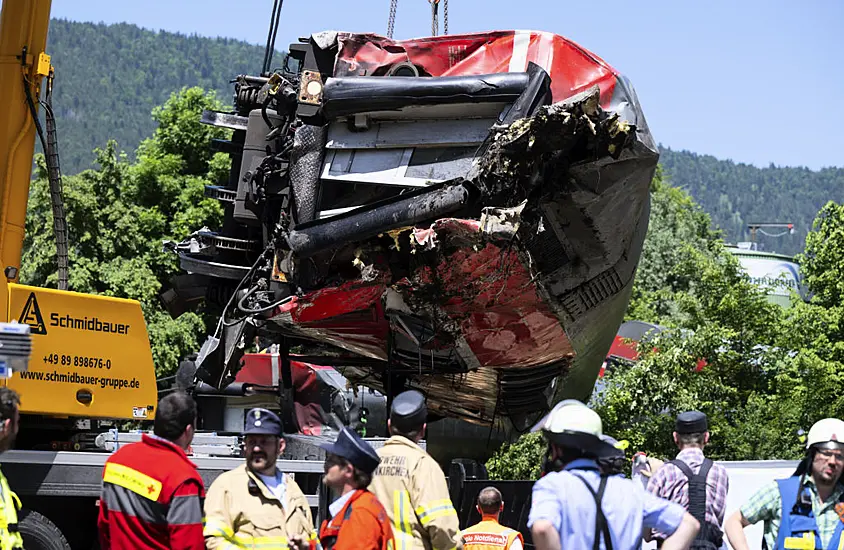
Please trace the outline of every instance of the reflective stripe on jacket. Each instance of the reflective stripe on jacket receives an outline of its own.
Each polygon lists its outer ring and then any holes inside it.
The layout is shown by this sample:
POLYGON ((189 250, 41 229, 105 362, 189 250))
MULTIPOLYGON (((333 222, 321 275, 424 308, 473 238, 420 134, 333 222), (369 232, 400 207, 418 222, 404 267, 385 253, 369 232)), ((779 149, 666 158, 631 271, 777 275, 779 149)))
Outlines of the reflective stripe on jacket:
POLYGON ((121 447, 107 460, 103 472, 103 487, 98 520, 101 548, 105 550, 134 549, 205 549, 202 533, 202 500, 204 496, 204 485, 195 466, 178 446, 171 442, 144 433, 141 441, 121 447))
POLYGON ((23 542, 20 534, 17 530, 18 518, 17 512, 20 508, 20 502, 17 496, 11 489, 1 469, 0 471, 0 550, 11 550, 23 548, 23 542))
POLYGON ((210 486, 205 503, 205 541, 208 549, 271 548, 286 548, 292 536, 301 535, 313 542, 316 538, 310 507, 305 496, 291 475, 287 475, 283 505, 258 477, 246 468, 246 464, 222 474, 210 486), (250 492, 250 480, 255 488, 250 492))
POLYGON ((463 550, 509 550, 515 540, 519 540, 523 548, 524 545, 523 536, 517 531, 501 525, 493 516, 484 516, 482 521, 466 529, 460 534, 463 542, 463 550))
MULTIPOLYGON (((795 476, 789 478, 777 480, 781 499, 781 520, 776 543, 776 550, 823 550, 821 539, 816 521, 812 511, 811 498, 810 494, 808 503, 801 505, 797 502, 800 485, 800 476, 795 476)), ((844 523, 839 521, 827 547, 828 550, 844 550, 844 539, 841 534, 844 529, 844 523)))
POLYGON ((385 509, 371 492, 364 490, 357 490, 341 509, 330 521, 323 521, 320 531, 319 539, 323 550, 394 550, 393 532, 390 521, 385 509))
POLYGON ((451 550, 459 546, 459 519, 450 499, 444 474, 435 460, 416 444, 403 436, 391 436, 377 452, 381 459, 369 488, 385 508, 392 523, 396 550, 451 550))

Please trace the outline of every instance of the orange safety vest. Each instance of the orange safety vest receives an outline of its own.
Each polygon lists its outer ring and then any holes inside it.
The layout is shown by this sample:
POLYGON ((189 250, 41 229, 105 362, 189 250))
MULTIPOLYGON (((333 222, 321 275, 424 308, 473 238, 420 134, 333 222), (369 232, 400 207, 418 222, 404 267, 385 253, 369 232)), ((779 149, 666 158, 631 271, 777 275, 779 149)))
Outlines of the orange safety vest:
POLYGON ((522 544, 524 549, 524 541, 521 533, 513 529, 503 526, 496 520, 494 516, 483 516, 482 521, 464 530, 461 534, 464 550, 508 550, 517 538, 522 544))
POLYGON ((385 509, 371 492, 358 489, 340 511, 330 521, 324 520, 320 529, 319 537, 323 550, 344 550, 348 549, 385 550, 393 550, 394 546, 393 533, 390 521, 385 509), (372 517, 376 520, 377 528, 372 529, 372 517))

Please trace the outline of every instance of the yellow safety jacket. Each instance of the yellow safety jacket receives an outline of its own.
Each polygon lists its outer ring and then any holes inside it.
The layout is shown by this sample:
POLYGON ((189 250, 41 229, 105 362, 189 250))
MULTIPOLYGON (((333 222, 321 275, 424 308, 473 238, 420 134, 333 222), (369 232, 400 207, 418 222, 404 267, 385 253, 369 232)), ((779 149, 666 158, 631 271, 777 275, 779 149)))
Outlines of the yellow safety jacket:
POLYGON ((18 524, 18 517, 17 513, 21 506, 20 501, 15 493, 11 489, 6 479, 0 469, 0 550, 6 550, 23 549, 23 542, 20 534, 17 530, 18 524))
POLYGON ((466 529, 460 534, 463 542, 463 550, 509 550, 515 541, 520 540, 522 549, 524 546, 522 534, 517 531, 501 525, 493 516, 484 516, 482 521, 466 529))
POLYGON ((396 550, 451 550, 460 547, 458 516, 450 499, 445 476, 436 461, 415 443, 401 436, 391 436, 377 452, 381 459, 369 487, 387 511, 392 523, 396 550))
POLYGON ((248 471, 245 464, 235 469, 221 474, 211 485, 207 493, 204 507, 205 519, 204 535, 207 549, 234 549, 253 548, 272 549, 276 548, 287 549, 290 537, 300 535, 311 541, 316 541, 316 533, 307 499, 291 475, 286 475, 286 486, 283 503, 278 500, 257 475, 248 471))

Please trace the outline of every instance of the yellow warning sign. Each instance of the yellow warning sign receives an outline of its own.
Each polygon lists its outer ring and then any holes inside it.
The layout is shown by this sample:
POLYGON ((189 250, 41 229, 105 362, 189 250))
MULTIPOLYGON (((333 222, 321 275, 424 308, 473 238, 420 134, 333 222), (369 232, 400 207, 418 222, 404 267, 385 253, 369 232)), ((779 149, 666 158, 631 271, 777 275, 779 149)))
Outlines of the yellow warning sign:
POLYGON ((139 409, 149 410, 148 419, 153 419, 157 395, 155 372, 147 331, 139 301, 122 299, 13 284, 8 284, 8 317, 31 327, 32 351, 27 370, 16 373, 5 383, 21 394, 21 413, 128 419, 137 418, 139 409))
POLYGON ((18 322, 22 324, 26 324, 30 326, 31 334, 47 335, 46 329, 37 300, 35 292, 31 292, 21 314, 18 322))

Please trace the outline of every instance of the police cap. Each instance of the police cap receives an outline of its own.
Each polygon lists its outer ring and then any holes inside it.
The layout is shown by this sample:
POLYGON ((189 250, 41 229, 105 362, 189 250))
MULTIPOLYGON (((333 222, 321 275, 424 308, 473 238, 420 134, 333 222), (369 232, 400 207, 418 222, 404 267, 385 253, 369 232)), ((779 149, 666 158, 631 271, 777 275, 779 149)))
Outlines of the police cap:
POLYGON ((280 436, 282 435, 282 425, 278 416, 269 410, 261 408, 252 408, 246 415, 243 435, 258 434, 280 436))
POLYGON ((675 431, 680 434, 699 433, 708 431, 708 424, 706 415, 704 413, 697 411, 688 411, 682 413, 677 416, 675 424, 675 431))
POLYGON ((427 408, 425 402, 425 397, 418 391, 414 390, 410 390, 401 393, 395 397, 392 403, 390 414, 390 418, 391 426, 400 431, 406 432, 418 429, 427 421, 427 408))
POLYGON ((343 458, 349 461, 355 467, 367 473, 372 473, 376 469, 380 462, 380 458, 374 449, 355 432, 347 427, 344 427, 340 432, 336 440, 332 443, 320 444, 320 447, 327 452, 343 458))

